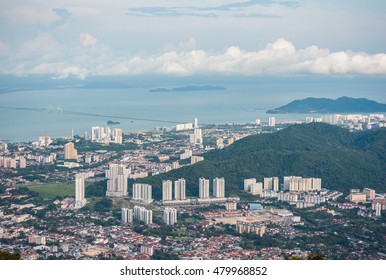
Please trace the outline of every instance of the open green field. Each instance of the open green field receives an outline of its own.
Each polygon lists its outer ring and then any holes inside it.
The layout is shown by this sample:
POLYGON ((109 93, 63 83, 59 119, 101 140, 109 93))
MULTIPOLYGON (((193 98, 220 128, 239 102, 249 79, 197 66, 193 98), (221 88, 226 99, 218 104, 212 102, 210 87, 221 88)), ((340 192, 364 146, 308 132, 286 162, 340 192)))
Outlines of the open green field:
POLYGON ((57 196, 75 196, 75 188, 74 184, 56 183, 52 183, 54 184, 35 184, 23 185, 33 191, 37 192, 43 198, 47 198, 49 199, 54 198, 57 196))

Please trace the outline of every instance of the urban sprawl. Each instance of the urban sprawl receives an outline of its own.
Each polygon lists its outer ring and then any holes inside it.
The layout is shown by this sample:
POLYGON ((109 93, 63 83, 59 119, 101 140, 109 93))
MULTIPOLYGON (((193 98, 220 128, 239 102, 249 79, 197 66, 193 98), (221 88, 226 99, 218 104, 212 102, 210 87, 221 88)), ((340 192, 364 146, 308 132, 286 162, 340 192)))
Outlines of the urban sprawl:
MULTIPOLYGON (((0 142, 0 251, 19 254, 22 259, 267 259, 303 259, 317 257, 328 259, 386 259, 385 243, 379 243, 374 225, 384 226, 383 216, 386 209, 386 195, 378 193, 369 186, 354 186, 350 193, 345 194, 323 185, 323 178, 305 178, 293 173, 283 177, 265 177, 259 182, 257 178, 240 178, 240 188, 242 195, 227 194, 224 177, 205 178, 201 176, 194 186, 189 186, 184 178, 162 180, 161 187, 140 181, 151 175, 167 174, 172 170, 206 161, 203 153, 216 149, 222 149, 247 136, 263 133, 273 133, 299 121, 276 122, 275 117, 269 117, 268 122, 257 120, 251 124, 199 125, 196 118, 193 123, 179 124, 174 127, 159 127, 152 131, 124 132, 120 128, 94 127, 82 136, 74 135, 57 139, 42 135, 37 141, 26 143, 0 142), (187 195, 187 188, 196 188, 197 195, 187 195), (154 188, 161 190, 154 196, 154 188), (325 227, 332 230, 318 230, 325 227)), ((324 122, 348 128, 352 131, 377 128, 386 126, 386 117, 380 114, 358 115, 328 115, 317 118, 307 118, 304 122, 324 122)))

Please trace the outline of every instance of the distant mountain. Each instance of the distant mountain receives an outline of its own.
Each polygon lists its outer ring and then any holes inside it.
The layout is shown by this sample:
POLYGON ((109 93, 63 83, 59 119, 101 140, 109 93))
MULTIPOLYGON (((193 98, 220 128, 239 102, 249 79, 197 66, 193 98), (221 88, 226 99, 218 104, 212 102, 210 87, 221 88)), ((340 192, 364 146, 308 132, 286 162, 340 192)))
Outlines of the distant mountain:
POLYGON ((150 90, 149 92, 175 92, 194 91, 211 91, 222 90, 226 90, 226 88, 222 86, 185 86, 181 87, 178 87, 169 89, 165 88, 155 88, 150 90))
POLYGON ((226 195, 243 194, 243 179, 248 178, 257 178, 260 182, 265 177, 277 176, 282 184, 283 176, 289 176, 318 177, 322 178, 322 185, 327 188, 347 192, 352 188, 358 188, 369 187, 374 188, 379 192, 386 192, 386 129, 379 129, 353 133, 339 127, 323 123, 312 123, 292 126, 275 133, 254 135, 244 138, 221 150, 216 150, 203 154, 205 160, 194 165, 185 167, 142 180, 153 185, 153 193, 156 198, 161 198, 161 190, 162 180, 175 180, 179 178, 185 178, 187 183, 187 195, 198 196, 198 182, 200 177, 211 179, 218 177, 224 177, 226 182, 226 195))
POLYGON ((358 113, 381 112, 386 112, 386 104, 382 104, 365 98, 359 98, 341 97, 335 100, 326 98, 310 98, 312 97, 301 100, 297 100, 293 101, 286 105, 272 110, 268 110, 267 113, 272 114, 304 113, 358 113))

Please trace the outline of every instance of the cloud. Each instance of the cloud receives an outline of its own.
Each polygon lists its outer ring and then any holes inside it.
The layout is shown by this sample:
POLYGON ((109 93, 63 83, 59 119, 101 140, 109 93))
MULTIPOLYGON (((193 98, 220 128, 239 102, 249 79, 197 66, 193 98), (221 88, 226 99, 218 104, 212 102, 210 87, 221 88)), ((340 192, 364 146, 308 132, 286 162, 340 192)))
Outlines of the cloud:
POLYGON ((97 41, 97 39, 91 35, 86 33, 82 33, 81 35, 80 33, 80 37, 79 39, 82 46, 87 47, 96 45, 97 41))
POLYGON ((195 38, 191 37, 188 41, 179 43, 179 45, 180 49, 185 50, 192 50, 196 48, 196 42, 195 38))
POLYGON ((299 3, 296 1, 284 1, 262 0, 249 0, 247 1, 237 2, 214 6, 207 6, 201 7, 197 6, 181 7, 159 7, 161 6, 128 8, 128 15, 143 16, 150 16, 177 17, 184 16, 207 17, 217 17, 221 14, 233 17, 244 17, 267 18, 276 18, 281 16, 270 14, 265 14, 258 10, 262 7, 282 6, 289 8, 295 8, 299 7, 299 3), (251 9, 255 9, 255 11, 251 11, 251 9), (238 13, 232 13, 236 11, 238 13))
POLYGON ((49 28, 52 29, 56 28, 66 23, 67 21, 71 16, 71 14, 67 9, 63 8, 55 8, 51 10, 56 13, 56 15, 60 18, 54 21, 50 24, 49 28))
POLYGON ((127 13, 128 15, 139 16, 159 16, 178 17, 183 16, 204 17, 217 17, 217 15, 213 13, 205 13, 196 8, 192 7, 185 8, 181 7, 141 7, 139 8, 129 8, 127 13))
MULTIPOLYGON (((290 42, 281 38, 257 51, 247 51, 233 45, 222 52, 214 53, 195 49, 196 42, 193 37, 186 42, 180 43, 179 50, 175 50, 157 54, 128 56, 123 54, 118 55, 106 46, 96 44, 96 40, 91 34, 81 34, 80 40, 83 46, 95 46, 91 49, 82 48, 66 49, 61 57, 57 52, 44 56, 32 62, 29 57, 18 55, 19 60, 0 66, 0 73, 21 75, 38 74, 51 74, 57 79, 64 79, 70 76, 74 76, 83 79, 90 76, 140 75, 144 74, 148 75, 157 74, 175 76, 212 75, 258 76, 271 75, 295 75, 304 74, 327 75, 386 75, 386 53, 370 54, 363 52, 344 51, 334 52, 314 45, 299 50, 290 42)), ((38 51, 49 52, 49 46, 55 46, 56 42, 46 34, 41 34, 36 39, 26 45, 30 51, 35 50, 30 55, 38 51), (40 45, 48 45, 46 49, 40 50, 40 45)))

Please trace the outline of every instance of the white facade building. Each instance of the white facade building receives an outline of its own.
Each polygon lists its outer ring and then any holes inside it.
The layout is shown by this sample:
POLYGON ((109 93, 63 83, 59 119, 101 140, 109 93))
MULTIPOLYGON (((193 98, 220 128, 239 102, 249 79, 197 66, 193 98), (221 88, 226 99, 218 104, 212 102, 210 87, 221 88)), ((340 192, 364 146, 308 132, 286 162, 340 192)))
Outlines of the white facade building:
POLYGON ((165 201, 171 201, 173 198, 172 193, 173 185, 172 181, 168 180, 163 180, 162 183, 162 200, 165 201))
POLYGON ((174 225, 177 221, 177 209, 173 208, 165 208, 163 211, 163 221, 168 225, 174 225))
POLYGON ((199 198, 201 199, 205 199, 209 198, 209 192, 210 184, 209 179, 201 178, 199 180, 199 198))
POLYGON ((217 178, 213 179, 213 196, 217 198, 224 198, 225 196, 225 179, 223 178, 217 178))

